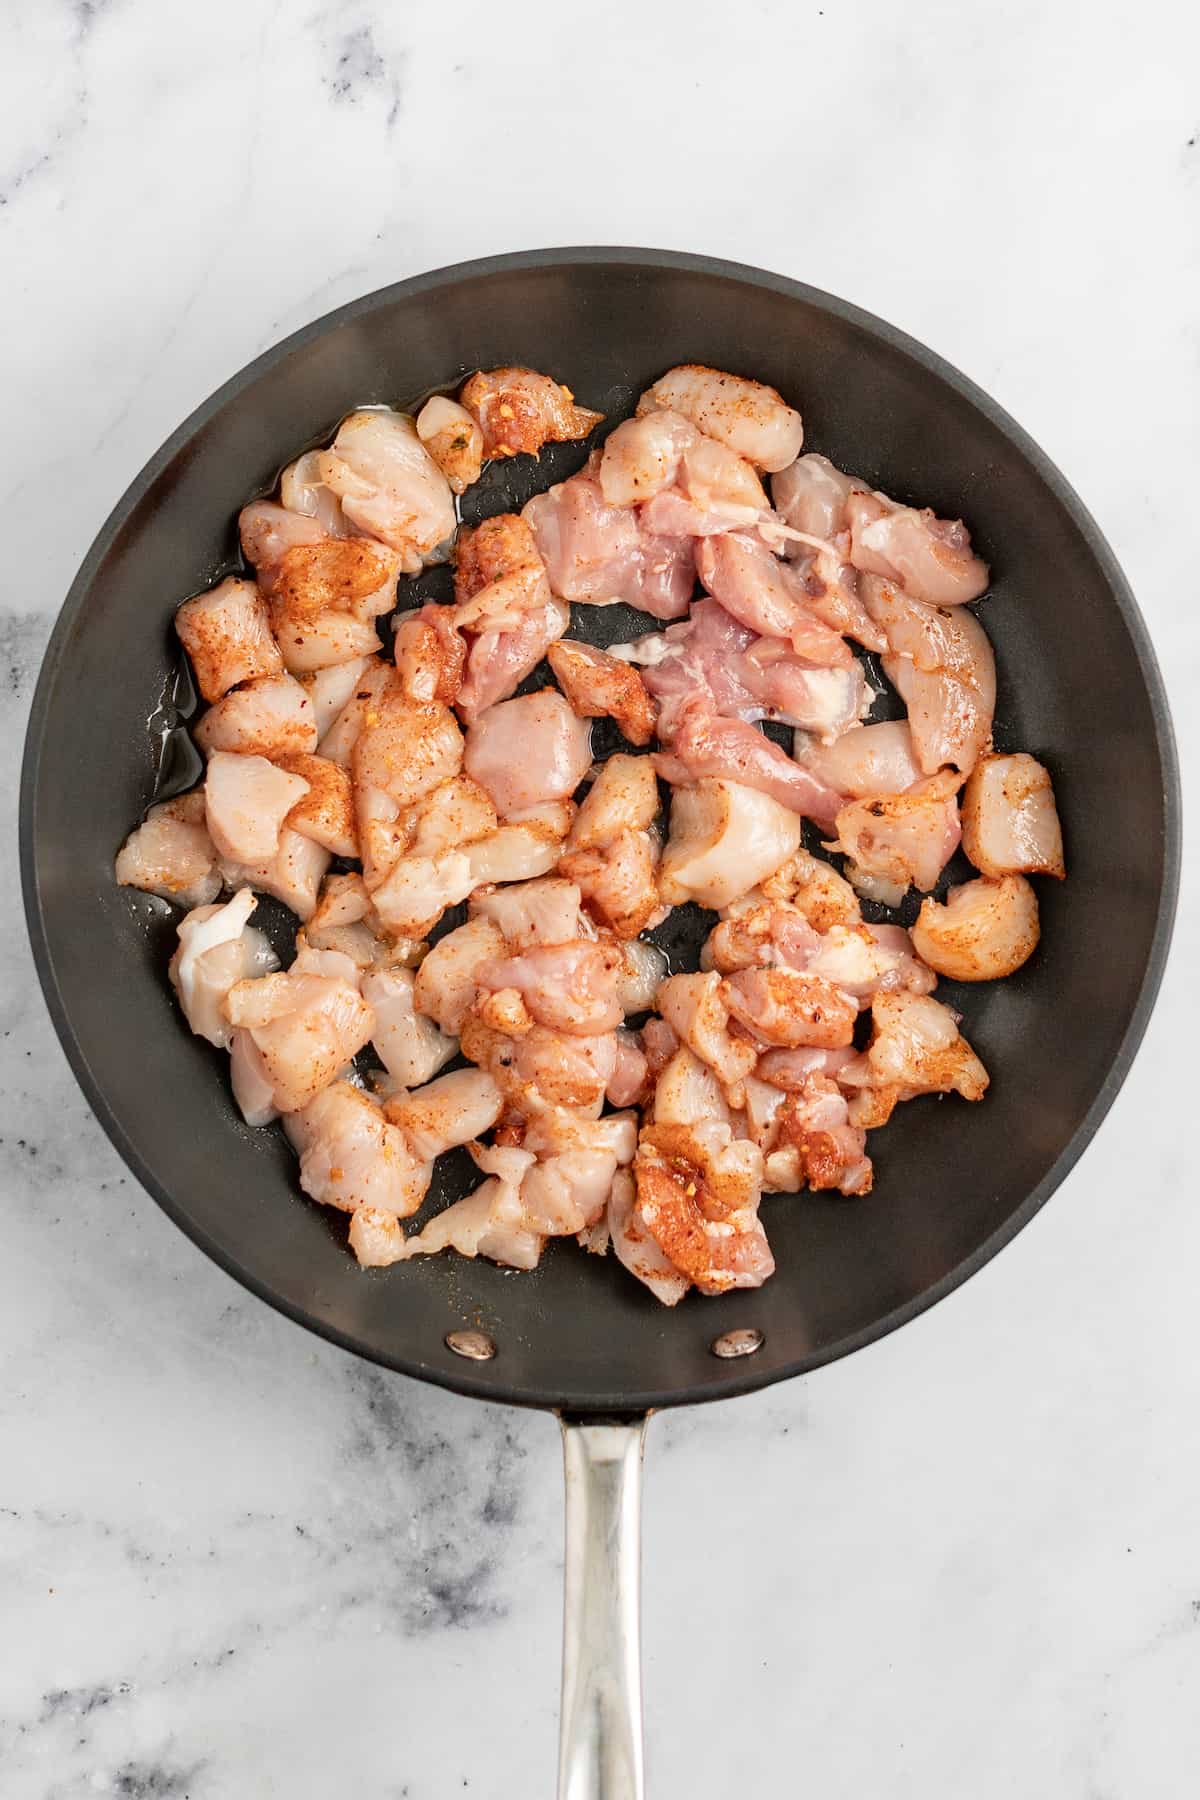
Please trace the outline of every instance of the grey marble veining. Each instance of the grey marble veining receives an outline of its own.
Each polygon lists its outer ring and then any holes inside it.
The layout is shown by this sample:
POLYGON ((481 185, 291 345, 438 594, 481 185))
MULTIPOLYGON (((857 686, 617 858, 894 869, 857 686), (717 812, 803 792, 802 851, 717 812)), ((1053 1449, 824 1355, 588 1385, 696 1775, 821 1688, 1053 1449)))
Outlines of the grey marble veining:
MULTIPOLYGON (((10 825, 23 728, 41 650, 77 562, 127 480, 186 412, 251 355, 329 306, 407 273, 492 250, 562 242, 661 243, 759 261, 849 296, 932 343, 991 390, 1063 466, 1110 535, 1146 610, 1175 704, 1186 775, 1200 779, 1200 656, 1190 524, 1200 445, 1200 24, 1175 4, 969 8, 928 0, 905 7, 613 5, 604 17, 550 3, 410 9, 361 0, 296 9, 254 0, 182 8, 135 0, 52 0, 0 10, 0 510, 6 533, 0 592, 0 796, 10 825)), ((561 1558, 559 1447, 551 1420, 465 1403, 359 1364, 265 1310, 190 1247, 126 1174, 83 1105, 48 1024, 24 945, 12 835, 0 869, 0 1198, 0 1795, 5 1800, 327 1800, 501 1800, 553 1791, 561 1558)), ((1195 856, 1189 849, 1183 912, 1165 994, 1138 1062, 1102 1134, 1047 1211, 968 1287, 894 1338, 801 1384, 651 1426, 645 1633, 651 1794, 848 1796, 1177 1800, 1195 1776, 1200 1665, 1200 1339, 1189 1029, 1200 973, 1195 856)))

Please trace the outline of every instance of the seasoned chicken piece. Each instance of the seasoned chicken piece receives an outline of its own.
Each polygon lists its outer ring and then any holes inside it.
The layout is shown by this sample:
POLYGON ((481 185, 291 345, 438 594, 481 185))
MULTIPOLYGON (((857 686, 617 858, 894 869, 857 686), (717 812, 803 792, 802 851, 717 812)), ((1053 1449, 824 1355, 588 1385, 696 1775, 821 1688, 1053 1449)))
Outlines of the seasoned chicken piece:
POLYGON ((715 968, 725 975, 744 969, 779 967, 807 970, 823 941, 800 909, 784 901, 765 901, 759 893, 753 892, 725 909, 721 922, 711 931, 700 956, 703 969, 715 968))
POLYGON ((412 575, 452 536, 456 524, 451 486, 417 434, 416 426, 410 416, 384 408, 352 413, 342 422, 330 450, 317 453, 321 481, 339 497, 344 516, 358 529, 400 553, 400 571, 412 575))
POLYGON ((219 750, 209 757, 205 785, 206 819, 210 838, 221 856, 242 864, 258 864, 269 860, 278 852, 281 828, 290 811, 309 791, 308 782, 275 766, 261 756, 232 754, 219 750))
POLYGON ((662 1304, 672 1306, 678 1303, 692 1286, 690 1279, 681 1273, 664 1253, 649 1230, 643 1223, 635 1208, 636 1191, 633 1175, 621 1169, 614 1179, 608 1206, 607 1219, 614 1251, 625 1268, 647 1287, 662 1304))
POLYGON ((624 966, 618 977, 618 998, 626 1016, 649 1010, 653 1005, 658 986, 668 970, 667 955, 656 945, 641 939, 633 938, 619 942, 619 947, 623 954, 624 966))
POLYGON ((520 994, 530 1017, 545 1026, 574 1035, 592 1037, 617 1028, 625 1016, 617 996, 617 978, 623 962, 618 947, 578 939, 570 943, 533 947, 518 955, 495 958, 480 966, 476 978, 481 989, 493 993, 514 989, 520 994))
POLYGON ((246 1124, 257 1129, 268 1125, 280 1116, 274 1101, 274 1089, 249 1032, 243 1028, 232 1031, 230 1046, 230 1072, 233 1095, 246 1124))
POLYGON ((799 849, 802 831, 800 815, 766 793, 725 780, 701 779, 695 787, 678 788, 672 799, 670 836, 660 865, 659 892, 666 905, 677 905, 691 899, 712 909, 728 905, 788 861, 799 849))
POLYGON ((923 772, 916 759, 911 731, 907 719, 866 725, 847 731, 833 742, 821 744, 806 733, 796 732, 793 751, 794 759, 819 779, 852 799, 903 793, 922 779, 923 772))
POLYGON ((824 934, 806 965, 811 973, 820 975, 862 1004, 881 991, 903 990, 927 994, 936 986, 936 974, 916 955, 914 938, 900 925, 832 924, 824 934))
POLYGON ((301 630, 332 612, 347 614, 367 622, 394 608, 400 560, 396 552, 370 538, 348 538, 328 538, 315 543, 295 545, 285 550, 271 577, 269 603, 273 622, 301 630))
POLYGON ((318 736, 314 705, 305 690, 289 673, 258 678, 224 696, 209 708, 193 731, 195 742, 206 756, 218 751, 270 758, 316 750, 318 736))
POLYGON ((590 725, 576 718, 562 696, 553 689, 546 689, 501 703, 473 722, 468 731, 464 759, 465 771, 488 792, 503 819, 540 803, 567 798, 584 778, 591 763, 590 725))
POLYGON ((476 1015, 468 1014, 461 1028, 461 1051, 469 1060, 488 1070, 509 1103, 527 1117, 548 1107, 563 1106, 598 1109, 615 1069, 617 1054, 615 1033, 609 1032, 592 1037, 563 1033, 537 1023, 515 1038, 486 1024, 476 1015))
POLYGON ((505 457, 523 453, 537 455, 545 443, 583 439, 603 420, 604 414, 576 405, 571 391, 548 376, 524 367, 505 367, 476 373, 468 379, 459 393, 460 404, 478 424, 482 433, 484 454, 488 457, 505 457))
POLYGON ((432 1159, 419 1160, 402 1131, 387 1120, 378 1101, 346 1081, 335 1081, 300 1110, 290 1113, 284 1120, 285 1133, 300 1158, 300 1184, 303 1191, 322 1204, 353 1213, 361 1207, 395 1217, 408 1217, 421 1206, 432 1175, 432 1159))
POLYGON ((799 850, 795 856, 762 881, 762 892, 768 900, 788 901, 801 911, 810 925, 818 932, 827 931, 832 924, 853 924, 861 919, 861 907, 853 888, 829 863, 804 850, 799 850))
POLYGON ((895 1098, 906 1099, 922 1093, 958 1091, 967 1100, 980 1100, 990 1081, 986 1071, 967 1041, 960 1036, 952 1011, 930 997, 905 993, 881 994, 872 1002, 873 1035, 865 1057, 865 1081, 852 1079, 855 1073, 850 1065, 838 1073, 839 1084, 895 1090, 895 1098))
POLYGON ((495 831, 498 823, 496 811, 485 791, 467 775, 457 775, 439 785, 405 811, 404 822, 408 835, 407 854, 436 857, 449 850, 466 845, 495 831))
POLYGON ((345 611, 331 610, 320 614, 310 621, 298 623, 287 616, 272 601, 271 612, 272 625, 288 671, 298 676, 361 659, 381 650, 381 640, 372 622, 345 611))
POLYGON ((348 1244, 361 1267, 368 1268, 389 1266, 405 1257, 406 1247, 402 1226, 396 1216, 368 1206, 361 1206, 351 1216, 348 1237, 348 1244))
POLYGON ((697 551, 697 570, 704 586, 732 617, 754 632, 785 641, 805 661, 823 667, 849 666, 854 656, 842 635, 816 615, 802 579, 791 565, 779 561, 760 540, 744 533, 729 533, 707 538, 697 551))
POLYGON ((459 694, 466 667, 468 643, 454 625, 454 607, 429 603, 419 609, 396 617, 393 634, 394 656, 401 689, 411 699, 417 701, 439 701, 448 705, 453 704, 459 694))
POLYGON ((634 938, 660 913, 661 905, 655 881, 660 849, 650 830, 659 808, 657 781, 649 758, 616 754, 603 765, 580 807, 558 868, 575 883, 598 920, 622 938, 634 938))
POLYGON ((466 899, 477 883, 468 857, 462 851, 448 851, 435 856, 404 855, 392 864, 384 878, 370 890, 375 909, 388 934, 409 938, 422 938, 432 930, 446 909, 466 899))
POLYGON ((336 950, 346 955, 362 970, 386 961, 410 963, 418 959, 425 946, 408 940, 387 940, 360 873, 329 875, 323 883, 317 904, 297 941, 320 950, 336 950))
POLYGON ((616 507, 628 507, 647 501, 675 484, 685 452, 697 441, 698 430, 690 421, 667 409, 620 422, 605 441, 598 463, 598 483, 606 504, 616 507))
POLYGON ((606 1088, 606 1099, 612 1106, 625 1107, 635 1105, 642 1097, 647 1089, 649 1077, 649 1064, 635 1033, 621 1029, 616 1032, 616 1063, 606 1088))
POLYGON ((291 513, 303 515, 314 522, 328 537, 351 537, 357 534, 343 513, 339 499, 324 483, 320 469, 320 450, 306 452, 285 468, 280 479, 280 500, 284 509, 291 513))
POLYGON ((822 975, 780 967, 743 969, 722 981, 719 994, 730 1015, 764 1044, 786 1047, 806 1046, 837 1048, 851 1045, 858 1006, 822 975))
POLYGON ((450 1148, 473 1141, 498 1122, 504 1102, 499 1090, 486 1071, 474 1068, 452 1071, 410 1093, 402 1093, 384 1102, 385 1117, 401 1130, 418 1160, 430 1163, 450 1148))
POLYGON ((467 845, 465 851, 475 886, 492 883, 521 882, 547 874, 558 862, 575 813, 572 802, 563 800, 550 802, 518 812, 492 833, 467 845))
POLYGON ((571 603, 605 605, 623 602, 665 620, 684 616, 695 584, 694 539, 684 534, 666 535, 650 531, 634 509, 607 505, 599 485, 593 461, 589 468, 527 501, 522 515, 532 528, 554 594, 571 603))
POLYGON ((120 885, 133 886, 190 909, 214 901, 223 884, 217 866, 217 852, 207 829, 205 793, 203 788, 151 807, 143 824, 131 833, 115 860, 115 878, 120 885))
POLYGON ((477 972, 482 965, 504 954, 505 942, 500 929, 489 917, 475 917, 446 935, 433 945, 416 971, 413 988, 413 1000, 416 1007, 439 1025, 444 1032, 457 1037, 475 999, 478 987, 477 972))
POLYGON ((310 919, 317 905, 318 891, 331 861, 329 850, 284 823, 280 829, 277 849, 273 857, 255 865, 223 860, 220 869, 226 885, 235 887, 243 884, 278 899, 303 921, 310 919))
POLYGON ((767 497, 753 467, 725 445, 707 437, 679 415, 664 411, 648 413, 620 424, 607 441, 598 462, 597 476, 605 502, 619 507, 642 503, 641 525, 658 534, 702 537, 771 519, 767 497))
POLYGON ((848 1196, 861 1196, 871 1191, 874 1171, 866 1150, 866 1130, 850 1122, 848 1101, 828 1077, 813 1076, 802 1091, 789 1093, 776 1115, 776 1152, 792 1148, 796 1153, 794 1188, 805 1185, 815 1191, 834 1190, 848 1196))
POLYGON ((810 1087, 814 1076, 828 1077, 836 1080, 839 1071, 855 1061, 859 1053, 849 1046, 835 1049, 810 1047, 772 1048, 759 1057, 754 1078, 758 1084, 768 1084, 781 1092, 803 1092, 810 1087))
POLYGON ((226 905, 205 905, 190 911, 177 927, 178 947, 170 962, 168 974, 190 1029, 219 1048, 228 1048, 233 1032, 222 1010, 225 997, 236 982, 272 972, 280 963, 264 934, 247 924, 257 903, 250 889, 242 889, 226 905))
POLYGON ((415 1010, 413 973, 407 969, 393 966, 371 970, 362 977, 362 994, 374 1013, 372 1041, 381 1062, 395 1080, 408 1089, 428 1082, 454 1055, 457 1047, 454 1039, 443 1034, 431 1020, 415 1010))
POLYGON ((970 536, 961 520, 940 520, 930 511, 900 506, 878 493, 855 492, 847 498, 846 514, 850 537, 850 560, 857 569, 899 584, 914 598, 942 608, 978 599, 988 587, 989 567, 971 552, 970 536))
POLYGON ((580 936, 580 890, 572 881, 555 878, 542 878, 474 894, 470 903, 472 918, 490 920, 502 934, 510 949, 517 954, 540 945, 565 944, 580 936))
POLYGON ((330 666, 304 674, 298 678, 313 706, 318 739, 323 738, 353 696, 361 679, 373 666, 373 658, 362 656, 349 662, 330 666))
POLYGON ((731 1014, 721 976, 712 972, 670 976, 660 984, 657 997, 659 1013, 683 1043, 715 1072, 732 1105, 740 1105, 740 1085, 754 1067, 758 1049, 745 1033, 730 1031, 731 1014))
POLYGON ((647 1059, 649 1077, 652 1083, 657 1081, 666 1065, 680 1046, 680 1040, 666 1021, 656 1015, 647 1020, 641 1031, 643 1049, 647 1059))
POLYGON ((242 682, 283 672, 283 664, 279 649, 271 634, 265 605, 255 583, 228 577, 214 588, 183 603, 175 614, 175 628, 192 663, 201 695, 209 702, 219 700, 229 689, 242 682))
MULTIPOLYGON (((493 1175, 465 1199, 455 1202, 428 1222, 418 1236, 409 1239, 401 1252, 406 1257, 435 1254, 449 1247, 470 1258, 480 1255, 506 1266, 528 1270, 536 1268, 545 1239, 528 1225, 521 1199, 519 1179, 513 1180, 507 1175, 493 1175)), ((524 1161, 524 1152, 508 1153, 524 1161)))
POLYGON ((747 1140, 731 1140, 730 1126, 714 1123, 693 1127, 652 1124, 643 1130, 634 1167, 636 1190, 634 1213, 670 1261, 705 1294, 715 1295, 739 1288, 760 1286, 774 1271, 774 1261, 757 1215, 763 1172, 762 1152, 747 1140))
POLYGON ((956 795, 962 777, 949 770, 924 780, 905 794, 852 801, 836 815, 836 838, 824 848, 841 851, 847 858, 846 875, 860 894, 888 905, 898 905, 910 885, 926 892, 934 887, 960 840, 961 832, 956 795))
POLYGON ((360 847, 368 889, 374 891, 408 847, 408 832, 402 814, 458 773, 463 759, 464 742, 452 712, 439 702, 413 702, 394 689, 369 703, 350 753, 360 847))
POLYGON ((710 779, 757 791, 784 808, 828 828, 838 817, 844 797, 793 761, 779 746, 744 721, 711 715, 699 704, 686 704, 678 720, 669 753, 655 753, 652 758, 659 774, 676 786, 710 779))
POLYGON ((367 717, 378 714, 381 703, 388 695, 400 692, 400 685, 395 668, 376 658, 365 658, 362 674, 351 687, 343 705, 331 722, 325 725, 317 747, 319 754, 348 769, 352 768, 353 750, 367 717))
POLYGON ((981 981, 1006 977, 1024 964, 1036 948, 1040 935, 1037 900, 1030 882, 1021 874, 1008 874, 997 880, 982 877, 949 889, 945 905, 926 898, 912 930, 912 942, 925 963, 942 974, 959 981, 981 981))
POLYGON ((308 783, 308 792, 286 815, 286 825, 338 856, 354 859, 359 853, 351 782, 348 772, 332 761, 313 754, 296 754, 276 757, 277 766, 308 783))
POLYGON ((237 982, 226 997, 225 1010, 230 1024, 249 1033, 258 1072, 271 1087, 273 1104, 282 1113, 298 1111, 329 1085, 368 1041, 374 1028, 374 1015, 353 981, 338 976, 287 972, 237 982))
POLYGON ((701 365, 682 365, 670 370, 640 397, 637 410, 639 417, 656 410, 666 410, 683 415, 709 437, 727 446, 757 468, 771 473, 785 468, 797 458, 804 438, 801 415, 786 404, 773 387, 701 365))
POLYGON ((968 858, 985 875, 996 878, 1019 873, 1039 873, 1062 879, 1065 875, 1062 836, 1051 779, 1045 768, 1031 756, 1021 753, 1009 755, 989 755, 981 759, 967 780, 962 802, 962 842, 968 858))
POLYGON ((483 457, 483 433, 473 416, 459 403, 443 395, 434 395, 425 404, 416 418, 417 435, 448 481, 453 492, 460 495, 480 477, 483 457))
POLYGON ((712 1120, 730 1124, 731 1116, 720 1082, 713 1070, 690 1049, 676 1042, 676 1046, 654 1081, 650 1115, 656 1124, 689 1126, 712 1120))
POLYGON ((470 644, 465 675, 455 701, 461 716, 467 723, 512 694, 569 624, 569 607, 551 593, 546 571, 528 523, 516 514, 501 514, 460 530, 454 551, 456 604, 453 610, 454 629, 468 634, 470 644))
POLYGON ((866 607, 887 633, 889 652, 883 659, 884 672, 906 701, 915 756, 922 769, 930 775, 949 762, 967 775, 990 742, 995 700, 995 665, 992 649, 983 628, 970 612, 931 607, 905 595, 889 582, 864 576, 862 587, 866 607))
POLYGON ((573 711, 582 717, 612 716, 628 741, 636 745, 650 743, 655 727, 655 709, 641 677, 629 664, 589 645, 561 638, 548 646, 547 659, 573 711))
MULTIPOLYGON (((799 584, 799 588, 813 614, 828 627, 879 653, 887 649, 885 632, 868 612, 860 593, 861 576, 843 557, 844 538, 836 545, 796 532, 786 542, 786 549, 792 557, 791 565, 799 584)), ((766 540, 771 534, 764 526, 761 534, 766 540)))
POLYGON ((806 454, 773 475, 770 491, 774 506, 788 526, 806 536, 830 541, 847 527, 846 503, 851 493, 866 488, 865 482, 839 471, 824 455, 806 454))
POLYGON ((318 519, 274 502, 258 500, 250 503, 239 513, 239 533, 243 555, 256 571, 259 587, 265 595, 269 595, 286 553, 296 547, 323 543, 330 534, 318 519))

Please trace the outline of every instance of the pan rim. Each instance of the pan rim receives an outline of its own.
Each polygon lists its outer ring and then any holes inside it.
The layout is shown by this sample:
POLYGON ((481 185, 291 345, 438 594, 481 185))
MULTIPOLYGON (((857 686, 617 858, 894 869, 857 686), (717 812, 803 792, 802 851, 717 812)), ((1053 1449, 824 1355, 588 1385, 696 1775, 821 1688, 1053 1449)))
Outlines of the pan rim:
POLYGON ((279 1313, 344 1350, 391 1370, 477 1399, 598 1416, 631 1414, 734 1397, 803 1375, 885 1338, 963 1285, 1028 1224, 1078 1162, 1115 1100, 1144 1037, 1165 970, 1177 903, 1181 856, 1181 799, 1178 760, 1166 691, 1152 643, 1129 583, 1097 522, 1057 466, 1010 414, 966 375, 918 340, 863 308, 811 285, 750 265, 693 252, 618 246, 559 246, 487 256, 422 272, 358 297, 305 324, 252 359, 201 402, 150 457, 115 504, 79 565, 47 642, 26 728, 19 798, 19 847, 24 910, 37 974, 57 1036, 88 1103, 118 1154, 173 1223, 225 1272, 279 1313), (1059 1155, 1027 1197, 973 1252, 921 1293, 866 1326, 782 1367, 739 1365, 702 1388, 651 1388, 580 1397, 553 1388, 504 1383, 502 1356, 483 1368, 452 1359, 449 1365, 383 1353, 272 1289, 186 1214, 149 1170, 115 1114, 76 1036, 58 980, 41 904, 34 817, 48 706, 66 643, 86 601, 94 576, 136 507, 177 454, 226 404, 291 355, 327 333, 399 299, 508 272, 607 265, 691 272, 764 289, 814 307, 880 340, 953 389, 1013 443, 1069 516, 1097 562, 1130 636, 1149 703, 1163 785, 1162 877, 1155 926, 1141 983, 1117 1052, 1091 1104, 1059 1155))

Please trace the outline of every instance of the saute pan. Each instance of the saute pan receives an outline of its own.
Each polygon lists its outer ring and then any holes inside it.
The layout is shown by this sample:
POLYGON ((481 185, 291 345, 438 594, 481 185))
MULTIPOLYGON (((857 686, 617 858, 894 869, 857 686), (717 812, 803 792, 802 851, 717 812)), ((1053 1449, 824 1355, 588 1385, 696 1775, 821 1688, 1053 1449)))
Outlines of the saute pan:
MULTIPOLYGON (((301 1324, 386 1367, 485 1399, 553 1409, 563 1417, 567 1477, 566 1629, 560 1794, 570 1800, 627 1800, 642 1793, 637 1606, 641 1431, 651 1409, 733 1396, 816 1368, 900 1326, 964 1281, 1034 1215, 1079 1156, 1112 1102, 1142 1036, 1164 965, 1174 907, 1179 841, 1177 774, 1164 691, 1135 601, 1101 534, 1058 471, 1001 409, 932 353, 861 310, 790 280, 702 257, 622 249, 573 249, 498 257, 419 276, 337 310, 258 358, 188 418, 131 485, 90 550, 54 629, 32 709, 23 774, 21 849, 28 921, 45 995, 68 1057, 100 1121, 136 1176, 184 1231, 244 1285, 301 1324), (163 904, 113 885, 113 853, 165 780, 180 783, 180 732, 190 705, 170 631, 175 604, 236 563, 235 514, 302 447, 323 440, 354 405, 411 403, 474 368, 520 362, 551 371, 614 421, 666 366, 703 361, 769 381, 804 412, 807 443, 896 495, 966 519, 996 581, 981 609, 998 661, 997 745, 1031 751, 1051 767, 1066 834, 1069 881, 1041 884, 1043 945, 1014 979, 965 991, 942 985, 993 1077, 984 1104, 918 1099, 873 1140, 878 1180, 868 1199, 769 1196, 763 1208, 779 1271, 763 1289, 663 1310, 617 1263, 554 1244, 531 1276, 446 1256, 365 1274, 352 1263, 336 1220, 301 1196, 283 1134, 240 1124, 219 1055, 184 1029, 164 979, 174 929, 163 904)), ((504 509, 579 465, 579 445, 493 467, 468 499, 468 518, 504 509)), ((641 621, 617 609, 578 609, 571 630, 603 643, 631 635, 641 621)), ((706 919, 680 912, 666 929, 674 967, 693 966, 706 919)), ((451 1158, 432 1204, 465 1190, 467 1173, 451 1158)))

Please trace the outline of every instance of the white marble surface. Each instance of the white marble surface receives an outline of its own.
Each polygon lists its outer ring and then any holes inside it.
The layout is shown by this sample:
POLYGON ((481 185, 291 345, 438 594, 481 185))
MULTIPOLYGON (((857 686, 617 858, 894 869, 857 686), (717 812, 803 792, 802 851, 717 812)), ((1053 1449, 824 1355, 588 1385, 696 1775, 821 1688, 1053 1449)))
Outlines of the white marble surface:
MULTIPOLYGON (((38 654, 77 561, 127 479, 189 408, 261 347, 336 303, 412 271, 503 248, 592 240, 704 249, 781 269, 856 299, 938 347, 1008 405, 1066 470, 1111 536, 1145 607, 1175 702, 1186 775, 1200 783, 1194 493, 1200 438, 1200 14, 1170 0, 1137 6, 777 3, 568 6, 252 0, 49 0, 0 8, 0 517, 0 701, 7 815, 38 654)), ((0 1792, 6 1800, 232 1800, 544 1795, 553 1791, 561 1548, 558 1448, 552 1421, 469 1405, 359 1365, 273 1315, 201 1258, 126 1175, 84 1107, 47 1022, 25 947, 10 837, 0 960, 0 1357, 0 1792)), ((1200 978, 1195 858, 1166 990, 1137 1066, 1098 1141, 1043 1215, 979 1278, 899 1336, 804 1383, 652 1426, 645 1558, 651 1795, 1172 1800, 1193 1788, 1200 1747, 1200 1320, 1188 1004, 1200 978)))

